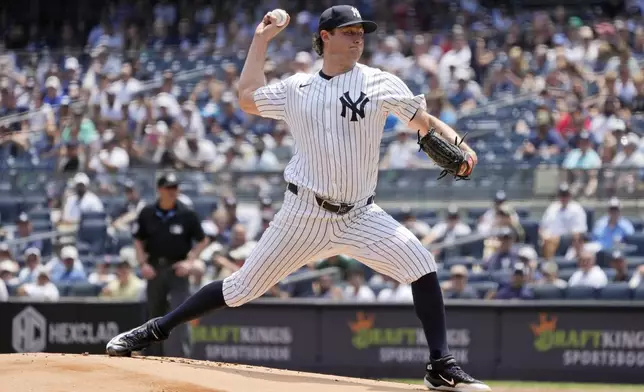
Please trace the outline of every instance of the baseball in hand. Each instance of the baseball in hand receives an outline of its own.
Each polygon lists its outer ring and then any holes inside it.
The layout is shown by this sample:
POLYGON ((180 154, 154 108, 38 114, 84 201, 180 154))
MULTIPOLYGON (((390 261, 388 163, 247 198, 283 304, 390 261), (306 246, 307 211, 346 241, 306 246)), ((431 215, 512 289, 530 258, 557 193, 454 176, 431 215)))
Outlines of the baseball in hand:
POLYGON ((282 9, 276 9, 272 11, 271 12, 272 16, 275 17, 276 21, 276 26, 279 27, 283 27, 286 23, 288 19, 288 15, 286 11, 282 9))

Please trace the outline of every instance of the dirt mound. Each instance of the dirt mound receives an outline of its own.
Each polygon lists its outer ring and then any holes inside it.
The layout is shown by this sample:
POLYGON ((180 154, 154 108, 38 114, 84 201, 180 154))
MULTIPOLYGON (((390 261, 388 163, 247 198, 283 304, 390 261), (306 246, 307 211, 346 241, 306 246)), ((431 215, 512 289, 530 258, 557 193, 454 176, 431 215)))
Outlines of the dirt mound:
POLYGON ((0 392, 44 391, 51 392, 101 391, 118 392, 303 392, 328 392, 332 386, 336 391, 349 392, 395 392, 427 390, 421 386, 415 386, 370 380, 356 379, 249 366, 170 358, 111 358, 106 356, 92 355, 53 354, 36 353, 38 354, 20 354, 0 355, 0 392))

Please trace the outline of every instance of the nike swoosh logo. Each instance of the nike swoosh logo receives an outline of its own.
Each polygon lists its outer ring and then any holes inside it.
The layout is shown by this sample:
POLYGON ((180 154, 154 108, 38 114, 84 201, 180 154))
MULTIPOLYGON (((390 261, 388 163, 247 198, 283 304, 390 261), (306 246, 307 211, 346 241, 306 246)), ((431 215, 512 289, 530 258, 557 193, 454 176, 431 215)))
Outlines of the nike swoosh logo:
POLYGON ((454 386, 454 382, 453 379, 449 380, 445 378, 441 375, 438 376, 449 385, 452 386, 454 386))
POLYGON ((309 83, 307 84, 302 84, 298 87, 301 88, 311 85, 313 83, 309 83))

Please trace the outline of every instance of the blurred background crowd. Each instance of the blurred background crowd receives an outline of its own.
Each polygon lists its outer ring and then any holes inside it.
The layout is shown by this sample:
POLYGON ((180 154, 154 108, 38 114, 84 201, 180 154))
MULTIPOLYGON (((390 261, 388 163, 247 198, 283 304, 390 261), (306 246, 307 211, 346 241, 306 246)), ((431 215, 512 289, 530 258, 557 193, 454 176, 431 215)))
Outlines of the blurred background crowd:
MULTIPOLYGON (((236 85, 255 26, 268 10, 284 7, 291 15, 291 25, 270 44, 265 71, 269 83, 297 72, 318 72, 322 61, 310 48, 320 12, 336 2, 295 0, 285 1, 42 1, 12 2, 0 12, 0 236, 0 301, 12 295, 53 301, 65 296, 98 296, 140 300, 146 283, 137 274, 130 229, 138 211, 154 198, 155 172, 172 169, 182 175, 182 200, 197 211, 212 242, 195 265, 191 280, 194 290, 214 279, 224 278, 241 266, 278 207, 283 185, 280 173, 295 151, 285 123, 247 115, 238 108, 236 85)), ((471 184, 435 183, 435 167, 417 147, 415 133, 390 116, 384 130, 378 203, 408 226, 438 258, 445 295, 451 298, 526 299, 544 298, 611 299, 644 298, 644 221, 633 204, 641 194, 644 171, 644 1, 601 1, 347 0, 380 26, 376 36, 367 38, 363 63, 397 74, 415 94, 425 94, 429 111, 464 134, 479 154, 480 165, 471 184), (400 192, 437 203, 401 209, 400 192), (532 201, 538 194, 555 198, 541 204, 532 201), (466 209, 454 194, 470 201, 466 209)), ((322 297, 338 300, 411 302, 411 290, 341 255, 310 264, 266 294, 273 297, 322 297)))

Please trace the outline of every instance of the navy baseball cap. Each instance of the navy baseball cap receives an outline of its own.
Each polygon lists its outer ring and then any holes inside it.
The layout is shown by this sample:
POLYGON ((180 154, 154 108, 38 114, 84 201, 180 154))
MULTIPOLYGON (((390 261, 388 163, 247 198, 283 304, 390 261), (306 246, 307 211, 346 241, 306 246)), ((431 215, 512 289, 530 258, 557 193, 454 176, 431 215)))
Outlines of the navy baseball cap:
POLYGON ((320 16, 318 28, 318 33, 323 30, 329 31, 337 28, 361 24, 363 27, 365 33, 370 33, 375 32, 378 26, 375 22, 367 20, 363 20, 359 12, 355 7, 348 5, 339 5, 337 6, 333 6, 325 10, 320 16))
POLYGON ((157 187, 160 188, 172 187, 176 187, 179 185, 179 181, 177 177, 174 173, 166 173, 159 177, 157 181, 157 187))

